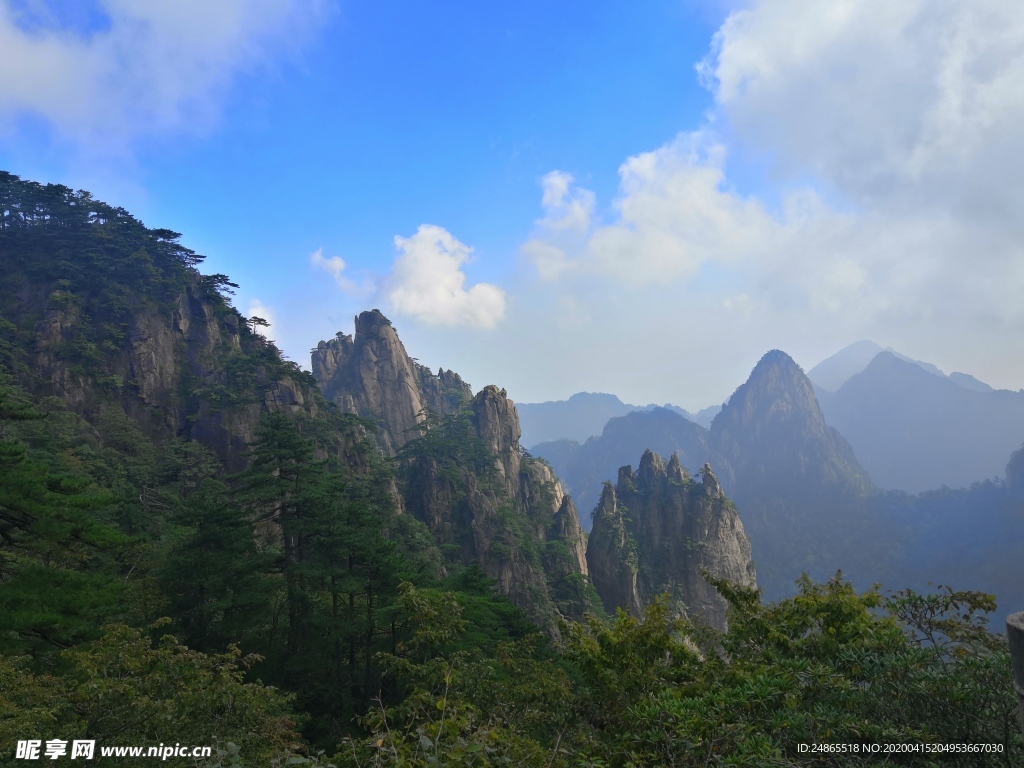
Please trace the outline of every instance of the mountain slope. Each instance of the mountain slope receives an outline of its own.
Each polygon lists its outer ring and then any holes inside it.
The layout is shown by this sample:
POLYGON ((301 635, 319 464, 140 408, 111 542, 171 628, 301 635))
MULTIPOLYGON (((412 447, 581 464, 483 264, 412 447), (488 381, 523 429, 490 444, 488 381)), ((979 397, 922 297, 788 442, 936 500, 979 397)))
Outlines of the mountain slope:
POLYGON ((793 581, 804 571, 819 579, 841 568, 855 576, 870 578, 863 553, 877 529, 873 521, 861 513, 863 500, 875 489, 841 434, 827 424, 808 377, 788 355, 777 350, 765 354, 712 423, 709 441, 720 462, 715 465, 724 487, 740 508, 766 596, 775 597, 791 592, 793 581))
POLYGON ((37 185, 0 172, 0 207, 6 211, 0 231, 0 319, 0 343, 7 343, 7 362, 30 392, 60 397, 72 411, 94 424, 113 408, 129 416, 147 437, 162 445, 175 438, 195 440, 213 450, 231 472, 247 466, 246 452, 263 414, 279 412, 314 417, 321 415, 325 404, 312 377, 281 357, 279 350, 225 300, 233 285, 225 275, 201 275, 196 268, 204 259, 178 243, 179 235, 166 229, 148 229, 129 214, 64 187, 37 185))
POLYGON ((826 417, 848 440, 878 486, 915 493, 944 486, 959 487, 1002 475, 1007 456, 1024 441, 1024 392, 971 390, 947 378, 930 375, 918 366, 901 360, 887 352, 874 358, 864 371, 854 376, 834 393, 819 393, 826 417))
POLYGON ((739 387, 714 420, 710 431, 712 447, 727 460, 732 476, 728 479, 734 495, 751 499, 757 495, 785 495, 796 482, 800 484, 802 493, 819 494, 864 494, 872 489, 871 481, 860 465, 843 436, 827 424, 810 380, 790 357, 781 351, 773 350, 762 357, 744 384, 739 387))
POLYGON ((410 358, 390 322, 379 310, 372 310, 355 317, 355 337, 340 333, 333 339, 320 342, 311 354, 312 371, 326 398, 337 403, 344 412, 357 414, 375 421, 378 426, 378 440, 385 453, 392 455, 410 440, 418 435, 417 427, 427 418, 428 413, 444 416, 453 414, 473 396, 472 390, 457 374, 441 369, 436 375, 410 358))

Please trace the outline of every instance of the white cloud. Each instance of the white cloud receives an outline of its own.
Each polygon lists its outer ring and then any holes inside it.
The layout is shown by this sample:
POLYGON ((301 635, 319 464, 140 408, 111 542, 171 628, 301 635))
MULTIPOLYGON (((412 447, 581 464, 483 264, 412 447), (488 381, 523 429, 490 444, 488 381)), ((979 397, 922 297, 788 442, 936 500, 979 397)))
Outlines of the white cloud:
POLYGON ((203 132, 216 122, 219 102, 238 73, 266 63, 272 52, 292 46, 322 19, 325 5, 319 0, 218 0, 212 3, 199 0, 98 0, 107 23, 89 33, 65 28, 32 4, 17 9, 9 0, 0 0, 0 63, 5 75, 0 80, 0 126, 13 127, 15 119, 26 114, 45 118, 61 138, 101 151, 118 151, 121 144, 143 135, 203 132))
POLYGON ((493 328, 504 315, 506 299, 505 292, 495 285, 480 282, 466 289, 466 277, 462 270, 472 251, 443 228, 431 225, 421 225, 413 236, 406 238, 395 236, 394 243, 400 253, 384 286, 385 296, 396 311, 433 325, 493 328))
POLYGON ((759 201, 740 197, 725 189, 724 161, 726 148, 708 131, 681 134, 672 142, 656 150, 628 158, 620 168, 620 194, 614 205, 614 220, 609 224, 590 225, 594 197, 591 192, 572 187, 572 177, 555 172, 545 177, 542 203, 547 215, 537 222, 538 235, 523 245, 522 253, 545 279, 556 279, 567 273, 594 273, 636 284, 650 283, 695 276, 706 261, 732 262, 763 249, 779 236, 773 221, 759 201), (589 215, 574 228, 583 237, 567 238, 550 221, 562 222, 551 214, 564 208, 564 199, 587 200, 589 215))
POLYGON ((323 251, 322 247, 310 254, 310 264, 315 269, 321 269, 329 273, 334 279, 339 288, 350 294, 355 294, 366 291, 345 275, 346 263, 340 256, 323 257, 323 251))
POLYGON ((811 173, 860 205, 936 206, 972 216, 972 208, 994 205, 997 211, 1019 205, 1024 196, 1018 181, 1024 168, 1024 76, 1024 17, 1016 0, 976 0, 967 4, 948 0, 838 0, 824 4, 781 0, 755 3, 749 9, 732 14, 716 35, 713 51, 699 67, 705 79, 712 86, 721 115, 744 143, 773 153, 782 171, 811 173))
POLYGON ((542 205, 545 210, 545 216, 539 223, 547 229, 556 231, 565 230, 583 232, 589 227, 594 206, 595 198, 592 192, 573 186, 573 175, 556 170, 548 173, 541 180, 543 190, 542 205))

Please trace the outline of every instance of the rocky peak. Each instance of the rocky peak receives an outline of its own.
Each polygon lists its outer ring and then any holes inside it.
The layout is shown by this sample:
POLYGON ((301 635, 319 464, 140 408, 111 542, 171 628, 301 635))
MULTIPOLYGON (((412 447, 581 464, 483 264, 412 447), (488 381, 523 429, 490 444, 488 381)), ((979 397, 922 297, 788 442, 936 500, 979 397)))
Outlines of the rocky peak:
POLYGON ((739 387, 715 419, 712 426, 714 431, 721 431, 728 428, 747 427, 762 431, 797 422, 811 427, 818 432, 826 431, 824 417, 815 397, 812 383, 791 357, 779 350, 772 350, 765 354, 756 365, 745 384, 739 387))
POLYGON ((312 370, 326 397, 340 406, 343 411, 374 420, 378 425, 378 440, 383 450, 392 455, 417 434, 417 427, 431 411, 442 416, 454 413, 473 393, 457 374, 442 369, 436 377, 429 369, 410 358, 390 321, 379 310, 375 309, 356 316, 354 337, 339 332, 333 340, 319 342, 311 356, 312 370))
POLYGON ((558 614, 581 618, 587 604, 585 536, 573 504, 546 463, 523 457, 520 450, 521 429, 516 408, 505 390, 489 384, 475 394, 455 372, 441 368, 436 375, 409 356, 390 321, 376 309, 357 316, 354 337, 339 333, 334 340, 320 342, 312 354, 312 369, 326 396, 346 411, 377 422, 380 448, 392 456, 420 435, 427 416, 467 416, 473 431, 465 433, 466 422, 457 419, 436 424, 461 443, 455 450, 419 454, 413 443, 399 473, 404 510, 424 523, 449 561, 478 564, 519 607, 554 633, 558 614), (470 443, 477 440, 494 459, 494 472, 485 471, 466 456, 479 454, 470 443))
POLYGON ((644 453, 641 458, 638 474, 638 488, 646 490, 655 488, 658 481, 665 476, 665 468, 661 456, 648 449, 644 453))
MULTIPOLYGON (((635 474, 631 465, 622 466, 618 471, 618 477, 616 487, 635 488, 637 484, 637 475, 635 474)), ((605 486, 605 491, 609 486, 605 486)))
POLYGON ((709 465, 705 464, 700 485, 693 482, 675 454, 666 466, 659 455, 647 449, 642 456, 637 474, 628 466, 620 469, 617 487, 606 484, 596 511, 586 554, 591 576, 596 589, 609 610, 622 608, 636 614, 658 594, 669 592, 678 610, 718 628, 724 628, 727 606, 723 597, 701 576, 702 570, 745 586, 755 587, 754 568, 749 544, 735 508, 725 497, 709 465))
POLYGON ((471 403, 472 417, 478 436, 487 448, 495 457, 495 464, 499 477, 507 492, 514 495, 518 484, 521 467, 521 458, 519 448, 520 428, 517 414, 513 402, 507 398, 505 390, 499 390, 495 385, 488 385, 481 390, 471 403))
POLYGON ((710 463, 705 463, 700 472, 703 487, 707 496, 711 498, 721 498, 723 495, 721 487, 717 478, 712 471, 710 463))
MULTIPOLYGON (((682 467, 678 453, 674 451, 666 468, 666 476, 670 482, 674 482, 683 483, 690 479, 688 472, 682 467)), ((710 465, 705 465, 710 472, 710 465)))
MULTIPOLYGON (((587 543, 586 558, 592 582, 606 608, 611 611, 621 608, 637 616, 642 614, 644 606, 638 583, 637 546, 627 522, 625 510, 619 503, 616 488, 609 483, 604 485, 600 499, 593 515, 594 525, 587 543)), ((633 477, 631 466, 620 469, 620 479, 633 477)))

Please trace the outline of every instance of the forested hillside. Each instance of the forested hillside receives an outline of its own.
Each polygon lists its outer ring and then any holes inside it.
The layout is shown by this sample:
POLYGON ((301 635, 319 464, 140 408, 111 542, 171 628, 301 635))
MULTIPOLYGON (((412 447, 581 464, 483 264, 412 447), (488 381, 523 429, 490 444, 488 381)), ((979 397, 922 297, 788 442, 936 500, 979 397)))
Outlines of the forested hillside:
MULTIPOLYGON (((389 455, 376 418, 346 412, 259 333, 262 324, 231 307, 229 277, 199 273, 202 257, 181 246, 176 232, 147 228, 128 213, 63 187, 37 185, 0 173, 0 762, 12 761, 18 739, 96 739, 98 746, 186 743, 215 746, 209 765, 589 765, 864 765, 861 754, 800 755, 799 743, 991 744, 990 752, 941 755, 906 753, 873 759, 877 765, 1020 765, 1022 747, 1005 641, 984 626, 992 598, 975 592, 859 594, 841 579, 801 584, 799 597, 764 606, 756 590, 710 578, 703 588, 728 605, 727 628, 715 629, 687 620, 662 596, 630 614, 604 615, 568 542, 582 538, 566 499, 543 496, 551 470, 518 449, 504 392, 489 386, 444 414, 417 416, 410 439, 389 455)), ((674 465, 664 491, 733 515, 709 478, 700 490, 674 465)), ((164 765, 195 765, 175 757, 164 765)))

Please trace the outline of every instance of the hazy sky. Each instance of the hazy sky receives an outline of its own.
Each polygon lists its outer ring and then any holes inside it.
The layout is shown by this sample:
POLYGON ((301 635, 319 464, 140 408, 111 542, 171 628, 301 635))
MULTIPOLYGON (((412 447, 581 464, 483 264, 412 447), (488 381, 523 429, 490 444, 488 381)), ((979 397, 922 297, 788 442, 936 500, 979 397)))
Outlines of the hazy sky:
POLYGON ((353 314, 377 306, 392 319, 410 353, 425 364, 455 369, 476 387, 497 382, 517 401, 560 399, 580 390, 613 392, 629 402, 671 402, 694 409, 725 400, 766 350, 781 347, 807 368, 853 341, 865 338, 1012 390, 1024 386, 1024 21, 1018 0, 780 0, 742 4, 677 0, 484 3, 369 0, 0 0, 0 167, 29 179, 84 188, 153 225, 182 231, 184 243, 207 255, 206 270, 229 273, 241 286, 235 305, 272 321, 271 338, 304 367, 317 340, 352 331, 353 314))

